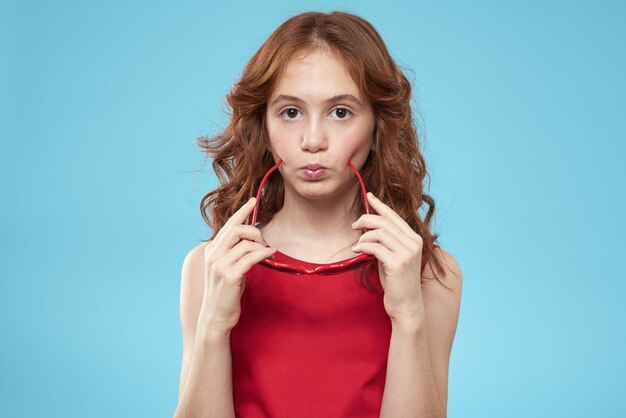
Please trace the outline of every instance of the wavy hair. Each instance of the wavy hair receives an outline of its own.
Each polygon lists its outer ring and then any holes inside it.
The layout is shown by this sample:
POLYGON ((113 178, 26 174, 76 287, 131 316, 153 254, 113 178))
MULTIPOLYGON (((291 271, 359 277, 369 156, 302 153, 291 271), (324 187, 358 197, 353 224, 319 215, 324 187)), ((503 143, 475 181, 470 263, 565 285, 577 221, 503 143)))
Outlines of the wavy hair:
MULTIPOLYGON (((221 185, 203 197, 200 206, 202 216, 213 232, 213 236, 203 242, 211 241, 235 211, 254 195, 263 176, 275 162, 268 148, 270 144, 265 121, 266 106, 275 85, 285 67, 294 57, 318 48, 331 52, 340 59, 360 90, 373 106, 375 118, 373 148, 360 172, 366 187, 396 212, 421 236, 423 243, 422 257, 430 262, 434 272, 445 274, 439 257, 433 257, 438 235, 431 233, 430 226, 435 207, 434 199, 424 192, 422 184, 427 172, 411 110, 411 84, 390 55, 380 35, 370 23, 357 15, 339 11, 326 13, 312 11, 296 15, 283 22, 269 37, 247 63, 240 78, 225 97, 232 112, 227 128, 213 137, 200 136, 195 141, 207 158, 212 158, 212 165, 221 185), (428 209, 422 221, 418 211, 426 203, 428 209)), ((283 184, 280 176, 273 173, 267 180, 259 205, 258 222, 264 223, 282 208, 284 196, 283 184)), ((370 277, 371 268, 377 264, 375 260, 362 268, 359 283, 368 290, 374 290, 370 277)), ((352 208, 364 213, 363 195, 357 192, 352 208)), ((436 273, 437 280, 445 287, 436 273)), ((359 186, 355 177, 355 188, 359 186)))

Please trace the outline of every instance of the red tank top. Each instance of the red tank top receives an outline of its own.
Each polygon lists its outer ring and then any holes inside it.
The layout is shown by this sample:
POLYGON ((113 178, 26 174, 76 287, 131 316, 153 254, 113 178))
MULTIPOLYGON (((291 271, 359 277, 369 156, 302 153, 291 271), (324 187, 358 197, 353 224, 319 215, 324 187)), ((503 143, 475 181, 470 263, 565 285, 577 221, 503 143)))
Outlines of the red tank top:
MULTIPOLYGON (((241 301, 241 317, 231 333, 234 409, 237 418, 292 418, 315 417, 333 418, 356 417, 363 418, 379 416, 385 382, 388 353, 391 335, 391 321, 384 308, 383 293, 369 291, 362 287, 355 277, 355 272, 363 267, 358 265, 335 274, 325 275, 308 274, 296 275, 276 270, 259 262, 246 273, 246 285, 241 301)), ((296 259, 276 251, 275 261, 295 263, 311 268, 321 265, 296 259)), ((370 280, 377 289, 381 289, 377 259, 372 265, 370 280)), ((427 261, 423 258, 421 271, 427 261)))

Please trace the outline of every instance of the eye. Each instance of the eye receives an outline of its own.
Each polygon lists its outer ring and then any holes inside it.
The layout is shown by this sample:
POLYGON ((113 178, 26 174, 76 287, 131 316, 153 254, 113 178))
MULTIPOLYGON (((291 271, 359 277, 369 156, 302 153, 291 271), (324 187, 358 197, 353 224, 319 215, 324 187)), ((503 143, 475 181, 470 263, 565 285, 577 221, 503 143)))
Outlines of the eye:
MULTIPOLYGON (((295 120, 299 113, 302 113, 298 109, 293 107, 289 107, 280 112, 281 117, 286 120, 295 120)), ((336 119, 340 120, 344 120, 348 119, 352 116, 352 112, 348 108, 342 107, 337 107, 331 111, 331 113, 336 112, 337 117, 336 119)))
POLYGON ((338 107, 334 109, 333 110, 331 113, 333 112, 337 112, 337 117, 338 115, 340 121, 341 120, 349 119, 349 117, 348 115, 352 116, 352 112, 347 108, 343 107, 338 107))
POLYGON ((291 107, 283 110, 280 114, 282 116, 286 114, 289 117, 283 117, 283 119, 290 120, 294 120, 297 115, 299 111, 299 110, 293 107, 291 107))

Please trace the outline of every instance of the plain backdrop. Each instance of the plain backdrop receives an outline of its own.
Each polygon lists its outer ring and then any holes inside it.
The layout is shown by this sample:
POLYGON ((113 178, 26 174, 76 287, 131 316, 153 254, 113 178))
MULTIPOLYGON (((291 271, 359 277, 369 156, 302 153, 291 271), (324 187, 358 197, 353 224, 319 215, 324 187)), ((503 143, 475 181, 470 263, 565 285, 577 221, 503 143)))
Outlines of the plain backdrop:
POLYGON ((618 1, 333 2, 85 1, 18 1, 0 2, 0 417, 171 417, 177 402, 182 345, 179 312, 180 272, 186 252, 211 235, 199 212, 200 197, 217 187, 217 178, 194 144, 195 137, 220 132, 229 117, 224 97, 253 53, 278 25, 290 16, 309 10, 343 10, 361 15, 376 27, 413 84, 414 110, 431 180, 428 192, 437 201, 434 225, 442 246, 456 258, 465 274, 461 314, 449 368, 449 417, 625 417, 623 390, 625 335, 623 240, 625 230, 624 163, 626 3, 618 1))

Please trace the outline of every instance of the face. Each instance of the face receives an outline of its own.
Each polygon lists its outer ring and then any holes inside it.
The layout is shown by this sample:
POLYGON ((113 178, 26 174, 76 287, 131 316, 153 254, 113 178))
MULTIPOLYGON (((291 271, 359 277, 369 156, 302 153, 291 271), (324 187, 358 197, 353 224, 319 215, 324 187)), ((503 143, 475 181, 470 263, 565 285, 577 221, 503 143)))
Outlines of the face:
POLYGON ((280 159, 284 161, 278 168, 284 180, 286 194, 292 190, 308 198, 325 198, 345 194, 347 188, 355 184, 356 176, 347 163, 351 160, 360 172, 372 146, 375 121, 372 106, 367 101, 340 61, 328 52, 315 50, 290 62, 278 80, 268 102, 266 114, 266 124, 270 141, 270 149, 276 162, 280 159), (314 179, 307 177, 304 167, 310 164, 318 164, 326 168, 322 176, 314 179))

